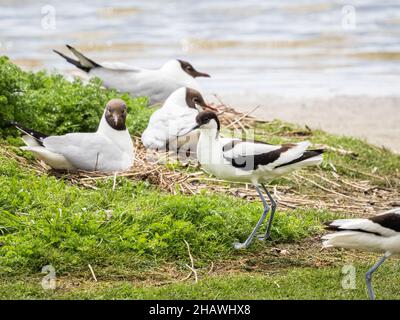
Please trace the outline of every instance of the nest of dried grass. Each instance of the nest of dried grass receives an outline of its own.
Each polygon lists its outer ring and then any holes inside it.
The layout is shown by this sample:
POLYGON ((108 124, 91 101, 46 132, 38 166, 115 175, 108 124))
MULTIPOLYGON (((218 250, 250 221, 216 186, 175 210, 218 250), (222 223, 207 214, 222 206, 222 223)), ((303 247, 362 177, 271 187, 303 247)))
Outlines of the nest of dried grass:
MULTIPOLYGON (((250 200, 258 200, 257 194, 251 185, 229 183, 206 175, 195 160, 179 165, 166 165, 166 160, 171 158, 167 153, 149 153, 142 145, 139 137, 134 137, 136 147, 135 164, 129 171, 115 174, 110 174, 98 172, 59 172, 52 170, 42 162, 36 161, 30 161, 6 149, 2 151, 28 167, 36 171, 39 175, 50 174, 78 186, 95 189, 99 180, 114 179, 114 188, 118 186, 116 177, 124 177, 129 179, 147 181, 164 191, 174 194, 196 194, 202 192, 217 192, 232 195, 250 200)), ((269 186, 280 206, 292 209, 299 207, 308 207, 348 213, 350 215, 370 215, 393 206, 400 206, 396 199, 400 199, 400 195, 396 188, 386 188, 381 186, 373 185, 370 181, 374 179, 388 179, 368 173, 358 172, 361 176, 365 176, 365 180, 349 179, 338 174, 332 165, 332 171, 322 170, 305 170, 295 173, 284 179, 290 179, 292 186, 269 186)), ((249 115, 237 111, 222 103, 213 105, 218 108, 220 121, 226 127, 233 129, 245 129, 252 128, 256 120, 249 115)), ((329 148, 331 152, 337 152, 341 153, 350 151, 329 148)), ((350 168, 345 169, 354 170, 350 168)))

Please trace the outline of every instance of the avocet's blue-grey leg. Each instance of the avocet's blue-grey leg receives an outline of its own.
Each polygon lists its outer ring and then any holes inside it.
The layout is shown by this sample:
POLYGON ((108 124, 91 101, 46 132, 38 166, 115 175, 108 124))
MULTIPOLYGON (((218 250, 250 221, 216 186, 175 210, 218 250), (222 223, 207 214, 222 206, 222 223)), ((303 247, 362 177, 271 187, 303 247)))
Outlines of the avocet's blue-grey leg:
POLYGON ((370 300, 375 300, 375 295, 371 284, 372 276, 372 275, 383 263, 391 254, 389 253, 385 253, 385 254, 371 269, 370 268, 366 274, 366 283, 370 300))
POLYGON ((276 203, 269 192, 268 191, 264 184, 261 184, 269 199, 271 204, 271 209, 270 216, 268 220, 266 231, 265 235, 258 238, 261 240, 265 240, 269 238, 270 236, 272 223, 273 221, 277 205, 276 203))
POLYGON ((251 234, 249 236, 244 243, 237 243, 239 242, 234 243, 235 250, 236 249, 240 249, 247 248, 251 243, 254 237, 265 219, 270 208, 265 199, 261 191, 257 185, 255 185, 256 190, 258 194, 262 201, 264 208, 263 213, 253 230, 251 234))

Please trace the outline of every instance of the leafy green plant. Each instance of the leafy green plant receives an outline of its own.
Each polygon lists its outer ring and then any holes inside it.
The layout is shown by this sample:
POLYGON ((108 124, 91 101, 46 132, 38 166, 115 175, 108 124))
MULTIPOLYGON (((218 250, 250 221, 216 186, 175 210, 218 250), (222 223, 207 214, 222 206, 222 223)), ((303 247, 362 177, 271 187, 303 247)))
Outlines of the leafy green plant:
POLYGON ((36 73, 24 71, 12 63, 5 57, 0 57, 0 127, 3 137, 16 132, 7 128, 5 120, 15 120, 26 126, 46 134, 64 134, 70 132, 88 132, 96 130, 107 101, 113 98, 122 98, 128 104, 128 115, 127 124, 131 134, 140 134, 145 128, 152 110, 147 109, 147 98, 133 98, 128 95, 112 90, 102 88, 100 79, 92 79, 88 84, 84 84, 78 78, 71 82, 67 81, 63 76, 56 74, 48 74, 42 71, 36 73))

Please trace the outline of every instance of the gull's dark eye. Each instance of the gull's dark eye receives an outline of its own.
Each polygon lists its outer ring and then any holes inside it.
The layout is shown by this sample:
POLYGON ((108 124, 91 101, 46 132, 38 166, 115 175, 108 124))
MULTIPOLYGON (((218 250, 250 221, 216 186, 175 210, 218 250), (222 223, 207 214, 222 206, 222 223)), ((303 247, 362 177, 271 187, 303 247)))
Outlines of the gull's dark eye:
POLYGON ((194 97, 192 101, 195 103, 198 103, 199 101, 197 97, 195 97, 195 99, 194 97))

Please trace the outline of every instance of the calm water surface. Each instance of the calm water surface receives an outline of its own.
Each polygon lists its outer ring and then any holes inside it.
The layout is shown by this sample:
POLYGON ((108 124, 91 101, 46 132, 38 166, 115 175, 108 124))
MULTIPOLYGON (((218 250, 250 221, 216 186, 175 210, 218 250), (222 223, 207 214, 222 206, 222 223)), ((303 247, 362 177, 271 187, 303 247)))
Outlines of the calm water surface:
POLYGON ((399 94, 400 76, 400 1, 328 1, 324 0, 306 1, 268 1, 264 0, 242 1, 196 1, 192 0, 180 1, 123 1, 119 0, 109 1, 60 1, 0 0, 0 54, 4 54, 25 68, 57 70, 70 73, 73 68, 52 52, 52 48, 63 49, 63 44, 67 43, 77 47, 95 60, 104 61, 118 60, 149 68, 158 67, 169 58, 182 58, 191 61, 198 69, 212 74, 212 81, 203 80, 202 84, 208 91, 230 93, 249 93, 253 92, 292 95, 310 95, 319 96, 349 94, 394 95, 399 94))

